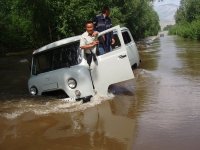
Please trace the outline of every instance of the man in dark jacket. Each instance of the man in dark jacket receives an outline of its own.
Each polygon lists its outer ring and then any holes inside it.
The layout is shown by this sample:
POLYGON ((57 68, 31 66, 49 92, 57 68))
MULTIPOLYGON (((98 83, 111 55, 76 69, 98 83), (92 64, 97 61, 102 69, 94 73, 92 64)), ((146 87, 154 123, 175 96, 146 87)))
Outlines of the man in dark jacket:
MULTIPOLYGON (((112 23, 110 17, 109 18, 110 14, 110 10, 109 7, 105 6, 104 8, 103 6, 102 13, 98 15, 94 18, 93 22, 95 26, 95 30, 99 32, 105 31, 106 30, 112 27, 112 23)), ((110 33, 108 33, 103 36, 99 39, 99 54, 101 55, 107 52, 111 51, 111 44, 114 43, 114 39, 112 38, 113 34, 111 31, 110 33)))

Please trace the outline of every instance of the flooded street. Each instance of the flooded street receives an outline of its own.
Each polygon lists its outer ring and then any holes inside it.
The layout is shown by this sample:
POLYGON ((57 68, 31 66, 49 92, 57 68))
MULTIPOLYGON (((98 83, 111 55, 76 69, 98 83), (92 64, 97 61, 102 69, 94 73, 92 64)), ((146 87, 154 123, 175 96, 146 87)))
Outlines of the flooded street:
POLYGON ((0 133, 0 150, 63 150, 190 150, 199 150, 200 130, 200 42, 187 40, 172 36, 165 36, 156 41, 146 49, 140 51, 140 56, 143 62, 138 69, 134 71, 136 78, 113 86, 111 90, 113 94, 106 97, 95 96, 91 102, 85 103, 77 102, 73 103, 58 99, 45 97, 29 97, 27 89, 27 80, 29 73, 27 63, 23 61, 25 57, 15 56, 0 58, 0 133))

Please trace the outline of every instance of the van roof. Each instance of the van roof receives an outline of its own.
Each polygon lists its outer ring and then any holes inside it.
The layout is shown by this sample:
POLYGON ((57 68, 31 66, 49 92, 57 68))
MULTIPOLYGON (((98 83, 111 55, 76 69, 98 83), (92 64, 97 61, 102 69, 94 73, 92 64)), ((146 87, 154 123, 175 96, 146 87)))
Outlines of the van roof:
POLYGON ((119 28, 122 30, 120 31, 124 31, 129 29, 125 27, 124 27, 119 28))
MULTIPOLYGON (((74 42, 80 40, 81 35, 77 36, 67 38, 57 41, 54 42, 44 46, 34 51, 33 54, 35 54, 48 50, 53 49, 53 48, 68 44, 69 43, 74 42)), ((125 27, 120 27, 121 31, 124 31, 129 29, 125 27)))
POLYGON ((34 51, 33 54, 34 54, 48 50, 52 49, 56 47, 63 46, 61 45, 66 45, 68 43, 74 42, 80 40, 80 35, 78 36, 76 36, 63 39, 49 44, 42 47, 34 51))

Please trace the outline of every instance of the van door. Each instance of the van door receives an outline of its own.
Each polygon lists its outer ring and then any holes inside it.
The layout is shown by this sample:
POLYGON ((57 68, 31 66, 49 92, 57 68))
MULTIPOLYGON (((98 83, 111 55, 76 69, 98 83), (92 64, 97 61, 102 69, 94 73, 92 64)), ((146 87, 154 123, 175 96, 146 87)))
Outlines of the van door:
MULTIPOLYGON (((107 92, 109 85, 127 80, 131 79, 135 78, 134 77, 128 57, 126 49, 121 32, 120 27, 121 26, 117 26, 100 33, 99 38, 101 46, 104 45, 101 43, 103 38, 104 40, 106 36, 106 35, 111 34, 115 40, 115 42, 111 47, 111 51, 99 56, 97 56, 97 61, 96 65, 93 65, 92 70, 92 76, 95 88, 98 94, 103 95, 107 95, 107 92)), ((103 46, 104 49, 107 46, 103 46)))

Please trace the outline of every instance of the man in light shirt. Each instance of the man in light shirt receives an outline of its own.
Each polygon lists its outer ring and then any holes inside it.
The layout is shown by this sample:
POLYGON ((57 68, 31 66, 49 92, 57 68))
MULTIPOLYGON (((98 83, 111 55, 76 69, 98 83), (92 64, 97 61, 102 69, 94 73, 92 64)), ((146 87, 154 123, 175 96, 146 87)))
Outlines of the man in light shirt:
POLYGON ((96 47, 99 43, 98 39, 97 41, 98 32, 94 31, 94 25, 92 21, 87 21, 85 25, 86 31, 87 32, 85 32, 81 35, 80 44, 80 48, 83 49, 87 60, 87 62, 89 65, 89 67, 92 61, 92 58, 95 62, 96 60, 96 47))

